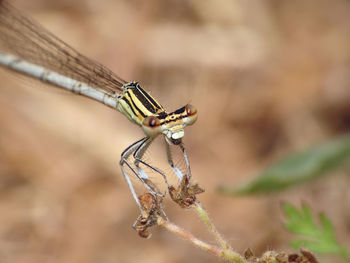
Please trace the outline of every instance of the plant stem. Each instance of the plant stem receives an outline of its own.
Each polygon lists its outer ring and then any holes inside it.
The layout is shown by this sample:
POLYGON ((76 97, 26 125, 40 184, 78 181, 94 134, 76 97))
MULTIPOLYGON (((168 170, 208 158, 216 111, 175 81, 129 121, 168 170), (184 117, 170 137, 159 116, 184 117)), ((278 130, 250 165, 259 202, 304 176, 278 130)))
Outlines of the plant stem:
POLYGON ((186 239, 192 243, 196 246, 217 256, 221 255, 220 254, 220 249, 216 247, 206 243, 204 241, 200 240, 193 235, 189 232, 179 226, 175 224, 165 220, 162 218, 158 218, 158 225, 162 226, 163 227, 169 231, 182 237, 186 239))
POLYGON ((230 246, 227 242, 221 235, 217 230, 215 226, 210 219, 208 214, 206 210, 204 209, 200 203, 201 202, 198 202, 193 205, 193 207, 192 207, 197 214, 198 214, 201 219, 207 226, 210 232, 212 233, 219 244, 221 248, 225 249, 232 250, 230 246))
POLYGON ((248 261, 246 260, 237 253, 232 250, 233 249, 227 248, 220 248, 207 243, 197 238, 189 232, 182 228, 168 221, 167 221, 160 217, 158 217, 158 219, 157 223, 169 231, 175 234, 184 238, 196 246, 202 249, 211 253, 216 256, 220 257, 220 258, 228 260, 235 263, 248 263, 248 261))

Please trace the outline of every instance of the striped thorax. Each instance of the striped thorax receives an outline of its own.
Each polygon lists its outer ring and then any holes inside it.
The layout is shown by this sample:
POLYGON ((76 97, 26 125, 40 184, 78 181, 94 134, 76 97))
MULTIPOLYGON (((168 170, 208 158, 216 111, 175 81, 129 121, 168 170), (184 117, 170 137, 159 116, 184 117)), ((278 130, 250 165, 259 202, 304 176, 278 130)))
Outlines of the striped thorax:
POLYGON ((124 85, 124 93, 119 99, 118 106, 118 110, 126 116, 131 121, 141 126, 146 135, 150 137, 154 137, 161 133, 165 135, 168 141, 170 141, 174 144, 181 144, 181 139, 184 135, 184 126, 191 125, 197 120, 197 111, 193 106, 189 104, 171 113, 167 113, 165 110, 153 97, 140 87, 139 83, 135 82, 131 82, 124 85))

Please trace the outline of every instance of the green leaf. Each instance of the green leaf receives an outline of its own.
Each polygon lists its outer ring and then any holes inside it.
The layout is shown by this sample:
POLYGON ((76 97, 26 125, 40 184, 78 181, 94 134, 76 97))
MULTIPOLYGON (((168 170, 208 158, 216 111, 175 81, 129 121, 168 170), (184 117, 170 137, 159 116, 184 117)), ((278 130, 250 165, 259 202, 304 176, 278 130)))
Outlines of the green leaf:
POLYGON ((290 220, 285 223, 286 228, 290 231, 297 234, 310 236, 315 237, 317 237, 317 233, 314 232, 314 229, 317 227, 314 221, 309 208, 305 205, 303 205, 301 210, 300 212, 295 208, 293 206, 289 205, 289 206, 293 207, 293 214, 286 214, 290 220))
POLYGON ((319 217, 320 225, 316 224, 309 207, 305 205, 303 205, 299 212, 295 207, 290 204, 284 204, 283 209, 286 217, 285 226, 290 232, 297 235, 301 237, 300 239, 296 239, 291 241, 291 246, 298 248, 302 247, 307 248, 315 253, 331 253, 340 255, 346 259, 350 259, 349 258, 347 251, 340 245, 336 239, 333 226, 328 217, 324 214, 320 214, 319 217))
POLYGON ((350 155, 350 136, 347 135, 317 146, 302 152, 296 153, 288 156, 269 167, 254 179, 251 181, 238 188, 232 188, 225 186, 219 187, 218 191, 223 194, 229 195, 256 194, 282 190, 288 187, 317 178, 343 165, 350 155))

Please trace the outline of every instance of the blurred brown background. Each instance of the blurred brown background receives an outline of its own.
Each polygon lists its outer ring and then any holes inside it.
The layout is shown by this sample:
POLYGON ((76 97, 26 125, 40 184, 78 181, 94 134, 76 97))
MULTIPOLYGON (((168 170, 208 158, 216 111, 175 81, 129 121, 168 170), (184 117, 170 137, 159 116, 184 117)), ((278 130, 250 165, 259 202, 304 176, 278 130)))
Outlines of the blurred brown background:
MULTIPOLYGON (((123 1, 111 0, 84 0, 72 1, 18 0, 13 3, 62 39, 88 56, 101 62, 126 80, 137 80, 170 111, 190 102, 198 108, 199 118, 194 126, 186 128, 185 142, 190 157, 194 179, 207 191, 199 197, 211 215, 214 222, 236 250, 242 253, 248 246, 258 254, 268 249, 292 251, 288 243, 291 237, 282 226, 281 201, 290 201, 297 205, 305 201, 317 212, 325 211, 334 223, 340 241, 349 245, 350 223, 350 180, 345 171, 338 171, 332 176, 281 193, 268 196, 232 198, 219 196, 214 189, 220 184, 237 185, 248 179, 288 152, 295 151, 350 131, 350 2, 345 0, 280 1, 178 0, 123 1)), ((152 239, 142 240, 131 227, 138 214, 137 208, 122 177, 118 163, 123 149, 143 135, 141 130, 120 114, 96 102, 40 84, 0 69, 0 262, 153 262, 219 262, 215 258, 162 229, 154 228, 152 239)), ((170 219, 202 238, 213 242, 196 216, 167 201, 166 210, 170 219)))

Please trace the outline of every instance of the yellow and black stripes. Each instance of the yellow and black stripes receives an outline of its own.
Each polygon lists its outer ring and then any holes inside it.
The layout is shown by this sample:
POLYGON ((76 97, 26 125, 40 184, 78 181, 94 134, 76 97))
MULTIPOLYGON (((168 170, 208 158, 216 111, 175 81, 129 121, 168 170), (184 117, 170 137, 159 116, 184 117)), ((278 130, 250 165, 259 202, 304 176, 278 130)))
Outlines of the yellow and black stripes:
POLYGON ((163 108, 154 98, 141 88, 137 82, 131 82, 123 86, 124 90, 123 95, 119 100, 118 110, 122 112, 128 119, 138 124, 138 125, 142 125, 143 120, 148 116, 156 116, 160 114, 166 114, 163 108))
POLYGON ((143 90, 137 82, 132 82, 125 85, 124 96, 123 94, 122 100, 127 104, 131 111, 134 116, 141 122, 142 122, 145 117, 157 115, 164 112, 163 107, 153 98, 147 92, 143 90))
POLYGON ((134 94, 141 103, 150 111, 155 114, 161 111, 164 111, 163 107, 149 94, 144 90, 142 89, 138 83, 135 83, 135 85, 132 89, 134 94))
POLYGON ((186 111, 186 106, 183 107, 171 113, 160 114, 156 116, 160 119, 161 125, 163 124, 167 124, 171 122, 175 122, 184 118, 188 116, 188 115, 186 111))
POLYGON ((140 85, 136 82, 130 82, 124 86, 123 96, 119 98, 118 109, 120 111, 131 121, 141 126, 153 127, 155 132, 156 126, 159 132, 167 131, 171 134, 179 133, 180 129, 182 134, 183 128, 187 125, 191 125, 194 120, 195 122, 197 111, 193 106, 187 105, 171 113, 167 113, 164 109, 153 97, 140 87, 140 85))

